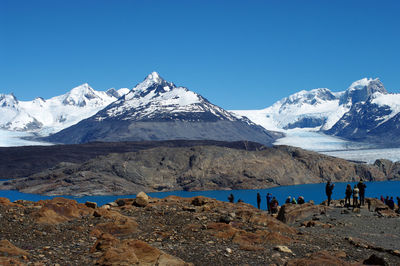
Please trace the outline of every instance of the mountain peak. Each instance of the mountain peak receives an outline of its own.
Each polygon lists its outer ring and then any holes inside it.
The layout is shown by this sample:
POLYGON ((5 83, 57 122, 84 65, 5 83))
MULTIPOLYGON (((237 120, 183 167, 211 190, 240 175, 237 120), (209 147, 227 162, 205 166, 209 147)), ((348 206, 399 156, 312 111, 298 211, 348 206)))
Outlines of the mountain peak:
POLYGON ((0 107, 16 107, 18 105, 18 101, 16 97, 15 97, 13 93, 9 93, 11 94, 0 94, 0 107))
POLYGON ((371 85, 372 84, 382 84, 379 78, 363 78, 361 79, 356 81, 352 83, 348 89, 347 89, 348 91, 362 89, 367 86, 371 85))
POLYGON ((163 80, 157 72, 153 72, 151 73, 147 76, 145 80, 153 81, 155 83, 160 83, 161 81, 162 80, 163 80))
POLYGON ((376 93, 388 94, 379 78, 363 78, 352 83, 348 89, 344 93, 340 100, 340 104, 350 105, 359 102, 364 102, 376 93))
POLYGON ((90 86, 87 82, 83 84, 78 86, 74 88, 66 94, 65 95, 63 102, 64 105, 73 105, 81 107, 85 106, 87 102, 86 101, 91 99, 98 98, 95 91, 90 86))

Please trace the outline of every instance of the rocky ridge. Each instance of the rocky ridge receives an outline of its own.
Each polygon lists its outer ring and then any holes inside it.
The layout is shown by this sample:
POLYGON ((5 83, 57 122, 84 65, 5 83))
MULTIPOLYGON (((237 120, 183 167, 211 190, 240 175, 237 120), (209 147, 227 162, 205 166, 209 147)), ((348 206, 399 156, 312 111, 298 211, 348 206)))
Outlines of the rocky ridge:
POLYGON ((19 201, 12 203, 0 197, 0 262, 4 265, 18 264, 23 265, 138 265, 249 265, 361 265, 370 261, 374 262, 383 261, 384 265, 398 265, 400 258, 399 236, 395 226, 400 216, 389 209, 386 216, 363 208, 357 212, 343 207, 336 201, 331 207, 311 204, 290 205, 290 214, 292 223, 285 224, 274 217, 245 203, 227 203, 203 197, 185 198, 170 196, 164 199, 151 198, 141 192, 136 199, 121 199, 99 207, 92 203, 78 204, 74 201, 61 198, 37 202, 19 201), (369 223, 361 235, 359 229, 365 223, 369 223), (376 234, 377 231, 385 231, 385 234, 376 234), (300 217, 299 213, 308 213, 300 217), (388 234, 393 236, 387 239, 388 234))
POLYGON ((21 178, 0 182, 0 189, 16 189, 22 192, 49 195, 86 195, 135 194, 140 191, 151 192, 185 190, 191 191, 196 190, 249 189, 266 188, 281 185, 289 185, 326 182, 327 179, 336 182, 354 181, 362 178, 369 181, 390 180, 399 178, 400 164, 382 160, 373 165, 356 163, 288 146, 263 147, 254 151, 213 146, 195 146, 193 147, 160 147, 128 153, 111 154, 95 158, 80 164, 62 163, 52 168, 30 176, 26 178, 21 178))

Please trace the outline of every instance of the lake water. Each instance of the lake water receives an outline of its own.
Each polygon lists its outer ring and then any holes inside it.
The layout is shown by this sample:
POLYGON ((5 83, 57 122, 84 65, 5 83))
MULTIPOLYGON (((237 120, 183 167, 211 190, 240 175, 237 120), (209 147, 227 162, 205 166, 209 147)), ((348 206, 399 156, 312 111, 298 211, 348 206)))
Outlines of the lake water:
MULTIPOLYGON (((295 197, 304 196, 306 201, 313 200, 317 205, 326 199, 325 192, 325 183, 319 184, 312 184, 289 186, 284 186, 266 189, 248 190, 209 191, 198 191, 194 192, 180 191, 149 193, 147 194, 152 197, 163 198, 172 195, 184 197, 204 196, 227 202, 227 197, 232 193, 236 200, 241 199, 245 202, 256 206, 256 195, 259 191, 262 197, 262 208, 266 209, 266 202, 265 197, 268 192, 273 194, 278 200, 280 204, 284 203, 285 199, 289 196, 295 197)), ((366 192, 366 197, 373 197, 378 198, 382 195, 385 196, 393 196, 395 198, 400 195, 400 181, 384 181, 382 182, 366 182, 367 187, 366 192)), ((13 201, 21 199, 35 201, 54 198, 49 196, 44 196, 33 194, 22 193, 17 191, 5 190, 0 190, 0 197, 5 197, 13 201)), ((120 198, 134 198, 135 195, 122 195, 117 196, 87 196, 78 198, 70 196, 62 196, 67 198, 74 199, 82 203, 89 201, 96 202, 100 206, 120 198)), ((340 199, 344 198, 344 194, 347 183, 335 183, 332 199, 340 199)), ((355 183, 350 183, 353 187, 355 183)))

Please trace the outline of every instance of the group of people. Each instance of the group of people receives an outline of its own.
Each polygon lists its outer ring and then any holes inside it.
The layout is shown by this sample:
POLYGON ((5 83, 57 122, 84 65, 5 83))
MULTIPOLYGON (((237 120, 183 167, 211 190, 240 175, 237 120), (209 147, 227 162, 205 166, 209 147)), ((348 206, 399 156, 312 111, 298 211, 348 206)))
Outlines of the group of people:
MULTIPOLYGON (((387 205, 391 210, 394 210, 395 208, 395 203, 393 197, 386 196, 386 197, 385 199, 382 195, 381 197, 381 201, 387 205)), ((396 197, 397 201, 397 204, 399 208, 398 211, 400 214, 400 198, 398 197, 396 197)))
MULTIPOLYGON (((360 180, 356 186, 355 184, 353 189, 350 184, 347 184, 345 192, 345 201, 344 203, 346 207, 350 207, 352 205, 353 207, 357 207, 364 206, 365 202, 365 196, 366 184, 362 181, 364 180, 360 180), (353 204, 351 204, 351 196, 353 199, 353 204)), ((327 197, 327 203, 328 207, 330 205, 332 193, 334 188, 334 184, 332 184, 329 180, 326 185, 325 190, 327 197)))
MULTIPOLYGON (((364 206, 365 202, 365 198, 366 184, 361 180, 352 188, 351 184, 347 184, 345 192, 345 197, 344 206, 347 207, 353 206, 354 208, 364 206), (353 201, 351 202, 351 197, 353 201)), ((279 203, 277 199, 271 193, 267 193, 266 198, 268 214, 269 213, 273 214, 278 212, 279 203)), ((333 191, 335 185, 329 181, 328 181, 325 187, 325 191, 327 196, 327 205, 329 206, 331 202, 332 198, 331 198, 333 191)), ((289 196, 284 203, 301 204, 305 203, 304 196, 299 196, 297 200, 293 197, 289 196)), ((381 199, 390 209, 394 210, 395 206, 393 197, 388 196, 385 198, 381 195, 381 199)), ((261 207, 261 197, 260 193, 257 193, 257 206, 259 210, 261 207)), ((228 197, 229 202, 234 203, 234 197, 232 193, 228 197)), ((396 197, 398 203, 399 209, 398 211, 400 212, 400 198, 396 197)), ((237 202, 243 202, 240 198, 237 202)))
MULTIPOLYGON (((268 213, 272 213, 271 214, 277 213, 279 204, 277 199, 270 193, 267 193, 266 199, 267 203, 267 207, 268 213)), ((299 196, 297 200, 296 199, 294 196, 293 199, 290 195, 286 200, 285 204, 286 203, 297 204, 304 204, 305 202, 304 198, 303 196, 299 196)), ((261 199, 261 196, 258 192, 257 195, 257 205, 260 210, 261 199)))
MULTIPOLYGON (((267 207, 268 213, 269 213, 273 214, 278 212, 279 203, 277 199, 270 193, 267 193, 266 197, 267 207)), ((285 203, 300 204, 306 203, 303 196, 299 196, 297 200, 294 196, 293 198, 289 196, 285 203)), ((257 193, 257 206, 259 210, 261 207, 261 197, 260 193, 257 193)), ((228 197, 229 202, 234 203, 234 195, 231 193, 228 197)), ((243 202, 243 201, 239 199, 238 202, 243 202)))

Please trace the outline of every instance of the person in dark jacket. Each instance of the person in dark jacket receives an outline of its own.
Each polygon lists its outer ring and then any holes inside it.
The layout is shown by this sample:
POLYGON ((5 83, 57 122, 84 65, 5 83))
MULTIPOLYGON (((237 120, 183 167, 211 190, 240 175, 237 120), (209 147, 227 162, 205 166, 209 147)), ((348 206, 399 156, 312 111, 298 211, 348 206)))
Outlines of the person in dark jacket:
POLYGON ((268 213, 271 213, 271 209, 270 204, 272 199, 272 195, 271 193, 267 193, 266 199, 267 203, 267 207, 268 213))
POLYGON ((357 185, 357 186, 359 190, 359 195, 360 205, 363 206, 364 206, 365 194, 366 185, 365 184, 361 179, 360 181, 357 185))
POLYGON ((257 205, 258 209, 260 209, 261 199, 260 193, 257 193, 257 205))
POLYGON ((390 209, 393 210, 394 210, 395 206, 395 204, 392 196, 388 201, 388 204, 387 204, 390 209))
POLYGON ((350 184, 347 184, 345 194, 345 207, 350 207, 351 203, 352 189, 350 184))
POLYGON ((305 202, 304 197, 303 196, 299 196, 298 200, 297 201, 298 204, 304 204, 305 202))
POLYGON ((335 185, 330 183, 332 182, 328 181, 325 188, 327 197, 328 199, 328 206, 330 205, 332 192, 334 187, 334 186, 335 185))
POLYGON ((234 195, 231 193, 228 197, 229 202, 234 203, 234 195))
POLYGON ((279 204, 276 198, 277 197, 273 197, 273 199, 272 199, 270 204, 271 212, 272 214, 277 213, 279 204))

